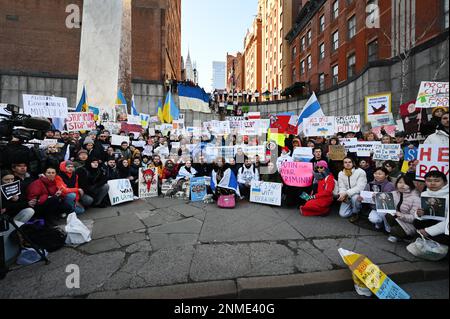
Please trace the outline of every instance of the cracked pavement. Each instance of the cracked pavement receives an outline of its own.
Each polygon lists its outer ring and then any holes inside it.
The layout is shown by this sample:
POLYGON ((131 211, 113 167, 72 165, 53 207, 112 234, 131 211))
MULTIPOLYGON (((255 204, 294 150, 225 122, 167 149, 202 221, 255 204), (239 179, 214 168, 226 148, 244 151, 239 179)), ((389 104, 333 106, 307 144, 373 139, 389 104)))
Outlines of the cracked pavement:
POLYGON ((220 210, 215 204, 187 203, 182 200, 167 198, 152 198, 105 209, 92 209, 79 218, 87 222, 93 221, 92 242, 75 248, 66 247, 48 256, 52 263, 46 266, 42 263, 24 267, 13 266, 5 279, 0 282, 0 298, 38 298, 87 297, 93 293, 194 283, 200 283, 241 278, 322 272, 347 268, 337 252, 340 247, 366 255, 375 263, 379 265, 401 262, 420 262, 407 252, 405 243, 390 244, 385 234, 356 226, 341 218, 335 212, 326 217, 301 217, 297 210, 240 202, 234 210, 220 210), (67 289, 66 284, 66 266, 74 263, 80 267, 80 289, 67 289))

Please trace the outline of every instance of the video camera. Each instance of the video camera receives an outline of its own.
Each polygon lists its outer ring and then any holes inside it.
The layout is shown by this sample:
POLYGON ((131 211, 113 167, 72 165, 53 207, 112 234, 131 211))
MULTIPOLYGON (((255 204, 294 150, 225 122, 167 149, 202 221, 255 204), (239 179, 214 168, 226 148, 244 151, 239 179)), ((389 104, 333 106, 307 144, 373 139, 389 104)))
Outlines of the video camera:
POLYGON ((10 140, 12 136, 19 139, 22 141, 28 141, 34 139, 43 139, 45 132, 51 128, 51 124, 49 120, 45 118, 39 118, 28 116, 30 115, 19 114, 20 110, 19 106, 11 104, 7 104, 3 111, 11 115, 0 113, 0 140, 10 140))

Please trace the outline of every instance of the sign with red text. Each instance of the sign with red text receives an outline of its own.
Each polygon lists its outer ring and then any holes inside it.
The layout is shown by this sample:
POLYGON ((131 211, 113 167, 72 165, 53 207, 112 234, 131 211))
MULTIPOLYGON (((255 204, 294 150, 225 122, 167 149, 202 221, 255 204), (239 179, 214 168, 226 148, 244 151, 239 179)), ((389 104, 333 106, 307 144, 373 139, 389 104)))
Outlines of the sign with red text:
POLYGON ((426 174, 431 171, 437 170, 443 172, 448 178, 449 172, 449 145, 438 145, 422 144, 419 148, 418 158, 417 159, 419 162, 416 169, 416 175, 417 179, 423 180, 426 174))
POLYGON ((338 133, 359 132, 361 129, 361 116, 359 115, 353 115, 351 116, 336 116, 335 119, 335 132, 338 133))
POLYGON ((95 130, 96 126, 95 122, 94 115, 93 113, 79 112, 75 112, 73 113, 68 113, 68 116, 66 121, 67 129, 67 130, 72 132, 75 131, 88 131, 95 130))
POLYGON ((424 108, 449 107, 449 82, 437 82, 423 81, 420 87, 416 103, 416 108, 424 108))
POLYGON ((304 119, 303 124, 303 128, 305 136, 309 137, 314 136, 333 136, 335 133, 335 117, 329 116, 331 117, 326 117, 308 118, 304 119))
POLYGON ((280 172, 281 175, 285 184, 289 186, 298 187, 308 187, 312 185, 313 179, 313 163, 295 162, 286 162, 281 165, 280 172))

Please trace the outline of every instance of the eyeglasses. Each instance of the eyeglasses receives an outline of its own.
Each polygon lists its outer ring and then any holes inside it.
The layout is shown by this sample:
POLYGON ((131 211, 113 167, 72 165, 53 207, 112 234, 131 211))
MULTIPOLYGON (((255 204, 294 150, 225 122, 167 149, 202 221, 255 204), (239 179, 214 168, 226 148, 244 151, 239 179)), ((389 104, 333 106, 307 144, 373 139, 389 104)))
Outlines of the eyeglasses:
POLYGON ((316 167, 316 169, 325 169, 325 167, 316 167))

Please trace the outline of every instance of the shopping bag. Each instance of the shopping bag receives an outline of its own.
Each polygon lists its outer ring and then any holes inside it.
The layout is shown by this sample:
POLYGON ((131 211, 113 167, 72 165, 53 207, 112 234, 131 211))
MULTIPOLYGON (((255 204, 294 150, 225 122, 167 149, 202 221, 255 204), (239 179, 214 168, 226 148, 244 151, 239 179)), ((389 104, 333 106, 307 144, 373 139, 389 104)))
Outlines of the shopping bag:
POLYGON ((89 229, 80 221, 75 213, 71 213, 67 218, 67 224, 65 230, 67 234, 66 243, 68 245, 78 245, 86 243, 91 241, 91 233, 89 229))

